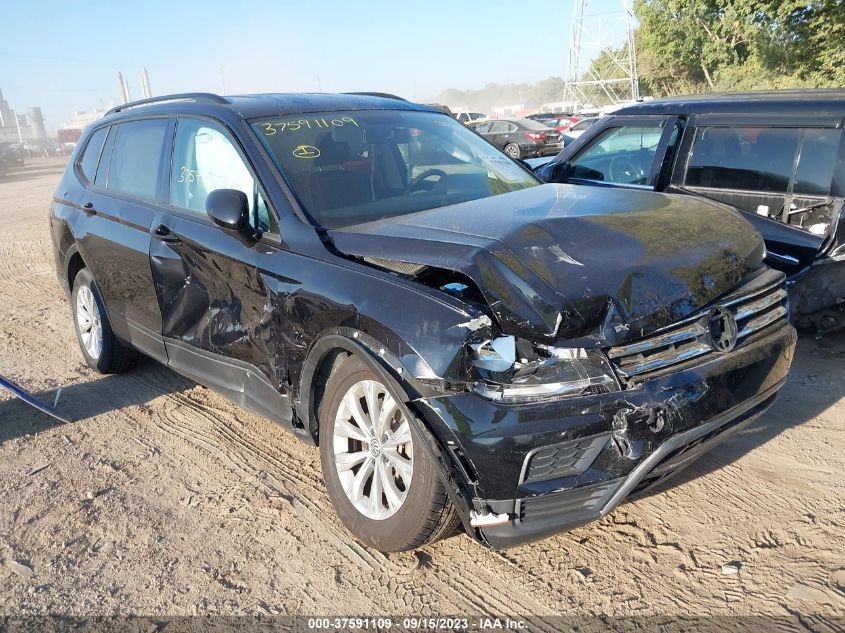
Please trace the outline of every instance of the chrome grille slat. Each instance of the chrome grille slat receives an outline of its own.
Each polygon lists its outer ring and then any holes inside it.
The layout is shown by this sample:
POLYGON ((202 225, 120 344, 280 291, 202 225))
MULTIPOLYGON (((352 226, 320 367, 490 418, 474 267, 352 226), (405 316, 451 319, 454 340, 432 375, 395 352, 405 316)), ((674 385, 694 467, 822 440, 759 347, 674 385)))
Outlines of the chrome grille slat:
POLYGON ((739 307, 735 314, 735 319, 739 321, 763 310, 768 307, 780 302, 786 297, 786 291, 782 289, 778 289, 777 291, 739 307))
POLYGON ((623 346, 611 348, 608 355, 613 358, 631 355, 641 353, 659 347, 680 342, 697 337, 705 333, 705 328, 701 325, 696 323, 681 329, 657 336, 653 338, 623 346))
POLYGON ((786 317, 787 311, 782 305, 775 309, 749 321, 738 334, 738 338, 741 339, 753 333, 762 329, 780 319, 786 317))
POLYGON ((661 329, 649 338, 608 349, 607 354, 619 374, 625 378, 642 380, 645 375, 694 359, 707 357, 718 353, 711 339, 709 317, 714 307, 719 307, 731 314, 737 323, 736 346, 742 345, 745 339, 789 317, 786 305, 787 294, 781 278, 780 282, 753 289, 743 295, 735 295, 718 302, 675 324, 661 329))
POLYGON ((712 347, 709 343, 699 342, 681 349, 673 348, 662 353, 651 356, 646 360, 631 367, 622 366, 620 369, 626 376, 635 376, 646 372, 653 371, 697 357, 712 351, 712 347))

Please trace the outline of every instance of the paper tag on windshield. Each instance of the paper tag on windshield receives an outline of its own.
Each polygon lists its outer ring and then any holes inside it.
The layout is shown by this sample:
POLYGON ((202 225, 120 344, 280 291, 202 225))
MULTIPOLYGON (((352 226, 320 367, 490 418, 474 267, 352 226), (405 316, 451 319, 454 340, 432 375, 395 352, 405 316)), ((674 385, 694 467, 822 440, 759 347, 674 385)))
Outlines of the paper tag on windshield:
POLYGON ((757 214, 762 216, 767 217, 769 216, 769 206, 767 205, 758 205, 757 208, 756 212, 757 214))
POLYGON ((524 180, 526 175, 522 168, 521 168, 510 159, 505 156, 489 155, 480 156, 485 163, 497 171, 501 175, 512 180, 524 180))

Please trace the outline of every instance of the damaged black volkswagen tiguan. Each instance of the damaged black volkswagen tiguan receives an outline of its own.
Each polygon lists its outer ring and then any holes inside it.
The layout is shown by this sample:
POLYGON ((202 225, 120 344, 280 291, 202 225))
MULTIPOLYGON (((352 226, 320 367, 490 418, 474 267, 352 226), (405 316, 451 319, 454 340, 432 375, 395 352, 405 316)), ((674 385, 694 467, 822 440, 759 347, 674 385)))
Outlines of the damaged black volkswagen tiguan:
POLYGON ((446 114, 387 95, 345 94, 223 96, 185 93, 117 107, 86 130, 51 203, 50 222, 58 277, 67 292, 82 353, 89 366, 105 374, 128 370, 140 351, 319 445, 326 489, 342 522, 356 538, 383 551, 410 550, 462 528, 491 547, 504 548, 560 532, 604 515, 630 495, 662 481, 762 414, 771 405, 789 370, 797 335, 788 320, 783 274, 765 267, 763 239, 735 212, 693 197, 541 183, 528 171, 446 114))

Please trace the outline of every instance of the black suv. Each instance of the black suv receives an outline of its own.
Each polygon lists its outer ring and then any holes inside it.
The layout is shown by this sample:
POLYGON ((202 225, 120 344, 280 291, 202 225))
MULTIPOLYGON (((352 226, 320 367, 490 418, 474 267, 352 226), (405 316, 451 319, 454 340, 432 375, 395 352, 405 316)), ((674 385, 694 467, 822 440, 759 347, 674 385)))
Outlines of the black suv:
POLYGON ((762 234, 767 245, 767 264, 788 274, 793 321, 827 331, 845 327, 845 224, 839 222, 845 197, 845 144, 841 135, 845 116, 845 90, 805 90, 682 97, 646 102, 623 108, 600 120, 549 163, 536 169, 540 177, 548 182, 614 186, 699 195, 737 207, 762 234))
POLYGON ((191 93, 117 107, 85 131, 55 195, 49 215, 58 277, 68 294, 82 354, 90 366, 103 373, 127 370, 139 351, 319 444, 326 488, 343 522, 356 537, 381 550, 411 549, 462 527, 491 546, 505 547, 560 531, 606 514, 629 494, 659 481, 767 410, 788 373, 796 332, 788 323, 782 274, 765 267, 763 239, 734 211, 690 197, 542 184, 527 170, 441 111, 390 97, 328 94, 223 97, 191 93))

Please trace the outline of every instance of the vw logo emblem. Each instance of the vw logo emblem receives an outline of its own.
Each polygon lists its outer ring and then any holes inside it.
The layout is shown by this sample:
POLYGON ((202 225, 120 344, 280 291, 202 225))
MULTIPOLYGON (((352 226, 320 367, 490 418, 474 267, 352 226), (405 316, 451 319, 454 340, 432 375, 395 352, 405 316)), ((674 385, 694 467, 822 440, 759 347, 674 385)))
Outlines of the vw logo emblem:
POLYGON ((712 310, 708 318, 708 329, 711 343, 716 350, 725 353, 730 351, 736 347, 738 331, 736 321, 732 313, 723 307, 719 306, 712 310))

